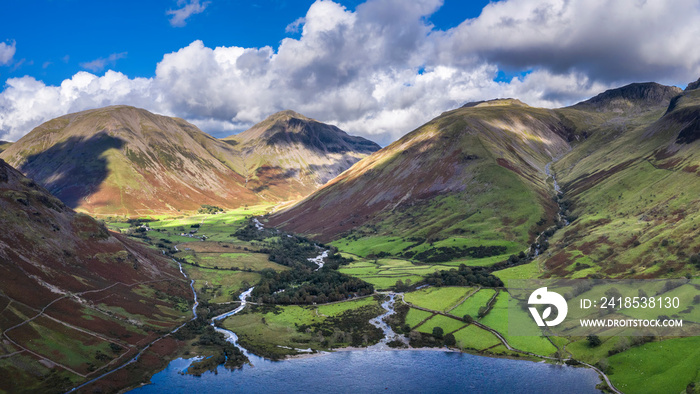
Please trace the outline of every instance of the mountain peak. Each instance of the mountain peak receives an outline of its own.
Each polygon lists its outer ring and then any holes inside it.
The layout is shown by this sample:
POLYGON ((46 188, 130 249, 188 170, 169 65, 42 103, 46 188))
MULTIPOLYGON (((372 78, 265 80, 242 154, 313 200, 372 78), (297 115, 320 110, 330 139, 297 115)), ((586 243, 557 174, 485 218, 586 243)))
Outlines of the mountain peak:
POLYGON ((354 151, 364 154, 372 153, 380 148, 377 144, 360 137, 351 136, 344 131, 335 126, 326 124, 307 117, 290 110, 285 110, 271 115, 261 122, 242 133, 225 138, 248 146, 261 145, 283 147, 298 144, 309 149, 327 153, 342 153, 354 151))
POLYGON ((305 120, 312 120, 312 119, 305 116, 290 109, 280 111, 269 116, 268 117, 267 119, 272 119, 291 118, 295 118, 305 120))
POLYGON ((608 90, 592 98, 574 105, 573 108, 584 110, 592 110, 598 112, 622 112, 638 110, 645 110, 657 107, 666 107, 674 97, 683 92, 680 88, 673 86, 667 86, 652 82, 634 83, 618 88, 608 90))
POLYGON ((699 88, 700 88, 700 78, 694 82, 689 83, 686 88, 685 91, 695 90, 699 88))
POLYGON ((255 190, 265 190, 265 193, 293 197, 289 192, 282 193, 280 188, 284 185, 290 190, 298 191, 296 197, 305 196, 341 173, 366 156, 380 149, 379 145, 362 137, 352 136, 335 126, 322 123, 290 110, 285 110, 271 115, 242 133, 223 139, 240 152, 247 176, 247 185, 255 190))
POLYGON ((245 188, 243 176, 231 168, 235 159, 228 145, 202 132, 193 125, 183 120, 154 114, 146 110, 129 106, 117 105, 69 114, 43 123, 1 153, 2 158, 53 193, 70 207, 94 213, 103 212, 133 214, 143 210, 170 212, 177 210, 194 210, 204 203, 225 207, 234 207, 257 201, 255 193, 245 188))
POLYGON ((498 106, 511 106, 528 107, 530 106, 517 99, 513 98, 497 98, 497 99, 477 101, 464 104, 461 108, 485 107, 498 106))

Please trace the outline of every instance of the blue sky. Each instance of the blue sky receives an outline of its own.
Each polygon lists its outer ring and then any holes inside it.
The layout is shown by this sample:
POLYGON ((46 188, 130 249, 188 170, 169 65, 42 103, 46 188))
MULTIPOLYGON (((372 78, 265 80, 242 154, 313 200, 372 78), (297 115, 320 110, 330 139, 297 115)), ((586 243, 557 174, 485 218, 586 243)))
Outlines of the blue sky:
MULTIPOLYGON (((299 37, 298 33, 286 31, 286 27, 304 15, 314 1, 306 0, 277 0, 263 1, 217 0, 200 2, 204 10, 187 18, 184 26, 172 26, 167 11, 183 8, 183 3, 171 0, 152 1, 115 0, 23 0, 3 3, 3 15, 0 27, 0 40, 16 43, 15 62, 9 67, 0 68, 0 79, 30 75, 54 86, 81 70, 100 72, 110 68, 124 73, 131 77, 152 77, 155 73, 155 67, 165 53, 176 51, 199 39, 208 47, 229 46, 251 47, 276 46, 284 37, 299 37), (87 68, 81 65, 105 58, 105 68, 87 68), (116 54, 111 62, 108 57, 116 54)), ((438 29, 446 30, 455 26, 467 19, 477 17, 488 1, 448 0, 429 20, 438 29)), ((364 1, 348 0, 338 2, 351 10, 364 1)))
POLYGON ((671 8, 665 0, 501 0, 496 2, 451 0, 327 0, 308 1, 172 0, 146 1, 25 0, 2 2, 0 11, 0 140, 15 141, 43 122, 68 113, 115 104, 132 105, 165 115, 183 117, 217 138, 240 132, 275 112, 288 108, 385 145, 442 113, 466 102, 512 96, 532 105, 553 108, 572 104, 608 89, 633 82, 653 81, 683 87, 700 76, 700 0, 675 0, 671 8))

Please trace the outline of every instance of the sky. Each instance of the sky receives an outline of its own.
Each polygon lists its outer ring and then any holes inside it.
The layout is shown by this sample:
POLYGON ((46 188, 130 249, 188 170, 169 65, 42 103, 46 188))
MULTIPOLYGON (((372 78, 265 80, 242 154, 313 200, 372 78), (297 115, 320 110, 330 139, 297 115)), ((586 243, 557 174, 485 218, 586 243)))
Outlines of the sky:
POLYGON ((156 113, 184 118, 217 138, 241 132, 279 110, 290 109, 386 145, 442 113, 467 102, 511 96, 534 106, 554 108, 569 105, 626 83, 651 81, 683 87, 700 76, 700 0, 366 0, 244 0, 24 0, 0 2, 0 140, 16 141, 43 122, 68 113, 110 105, 123 104, 144 108, 156 113))

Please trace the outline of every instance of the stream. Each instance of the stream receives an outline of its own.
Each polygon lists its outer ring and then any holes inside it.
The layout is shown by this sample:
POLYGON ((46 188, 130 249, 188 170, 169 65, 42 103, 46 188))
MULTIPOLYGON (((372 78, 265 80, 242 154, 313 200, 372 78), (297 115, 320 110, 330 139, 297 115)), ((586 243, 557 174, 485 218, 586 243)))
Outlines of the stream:
POLYGON ((328 257, 328 250, 324 250, 321 254, 314 258, 308 258, 307 260, 311 262, 312 262, 318 266, 315 270, 316 272, 324 266, 324 259, 328 257))
POLYGON ((381 305, 387 312, 377 317, 370 320, 369 323, 383 331, 385 337, 378 343, 369 348, 373 350, 388 350, 389 348, 388 343, 395 340, 399 340, 408 346, 408 339, 403 335, 396 334, 393 330, 383 319, 396 313, 394 309, 396 293, 390 292, 385 294, 389 295, 389 299, 383 302, 381 305))
MULTIPOLYGON (((553 188, 555 192, 556 196, 556 201, 559 209, 557 213, 557 218, 556 218, 558 222, 563 222, 564 226, 569 225, 569 222, 564 214, 564 210, 561 205, 560 200, 560 196, 562 193, 561 189, 557 181, 556 177, 551 169, 551 165, 556 162, 560 158, 553 158, 553 160, 546 164, 544 169, 547 176, 552 178, 553 182, 553 188)), ((548 237, 543 237, 546 239, 542 239, 544 234, 539 234, 535 240, 535 243, 537 246, 534 251, 534 257, 538 257, 541 253, 541 249, 540 245, 542 241, 546 241, 548 237)))
POLYGON ((213 318, 211 324, 217 332, 225 335, 227 341, 231 343, 241 350, 245 356, 251 359, 251 354, 244 348, 238 344, 238 338, 236 334, 232 331, 217 327, 215 324, 216 321, 222 320, 228 317, 236 314, 242 311, 246 307, 247 303, 247 299, 251 294, 254 288, 255 287, 251 287, 240 295, 239 298, 241 305, 232 311, 219 315, 213 318))
MULTIPOLYGON (((152 346, 152 344, 158 341, 164 337, 177 331, 187 324, 183 323, 168 334, 164 335, 148 344, 135 355, 132 359, 118 367, 69 390, 68 392, 73 392, 80 389, 109 375, 120 370, 129 365, 137 361, 144 352, 152 346)), ((189 321, 197 319, 196 309, 199 304, 196 292, 194 288, 194 279, 191 279, 190 285, 194 298, 194 304, 192 309, 193 313, 193 318, 189 321)), ((180 273, 187 279, 188 278, 184 271, 180 262, 173 260, 178 264, 180 273)))
MULTIPOLYGON (((378 344, 364 350, 343 351, 333 352, 320 357, 297 358, 283 361, 271 361, 250 353, 238 344, 238 337, 234 332, 216 327, 217 331, 223 334, 248 357, 250 363, 235 371, 226 370, 224 365, 217 367, 217 373, 206 373, 198 378, 183 373, 196 358, 174 360, 162 371, 151 377, 151 384, 130 391, 137 393, 247 392, 253 393, 324 392, 330 393, 363 392, 400 393, 420 390, 430 392, 511 392, 515 389, 523 393, 561 392, 600 393, 594 386, 599 382, 597 373, 589 369, 559 366, 516 360, 492 358, 452 352, 434 351, 391 351, 387 343, 393 340, 407 341, 403 335, 397 335, 383 319, 395 313, 395 293, 388 293, 388 299, 382 303, 385 313, 370 320, 371 324, 381 329, 385 336, 378 344)), ((253 287, 240 294, 241 305, 232 311, 213 317, 212 323, 238 313, 244 309, 253 287)))

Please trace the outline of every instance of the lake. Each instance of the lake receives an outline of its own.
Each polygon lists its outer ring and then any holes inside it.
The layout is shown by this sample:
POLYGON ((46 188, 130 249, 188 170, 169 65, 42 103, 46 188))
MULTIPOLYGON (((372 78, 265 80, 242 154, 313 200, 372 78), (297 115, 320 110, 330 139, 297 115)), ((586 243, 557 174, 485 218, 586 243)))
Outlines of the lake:
POLYGON ((218 367, 218 375, 208 372, 200 377, 181 374, 190 364, 192 360, 178 359, 170 363, 167 368, 151 378, 153 384, 134 389, 130 393, 218 393, 231 392, 264 393, 314 392, 335 393, 360 392, 364 393, 379 392, 387 393, 414 392, 561 393, 601 393, 594 388, 600 381, 597 373, 590 369, 559 366, 520 360, 490 358, 455 352, 431 351, 393 351, 359 350, 336 352, 320 356, 272 362, 250 354, 254 366, 245 365, 241 370, 229 371, 222 367, 218 367))

